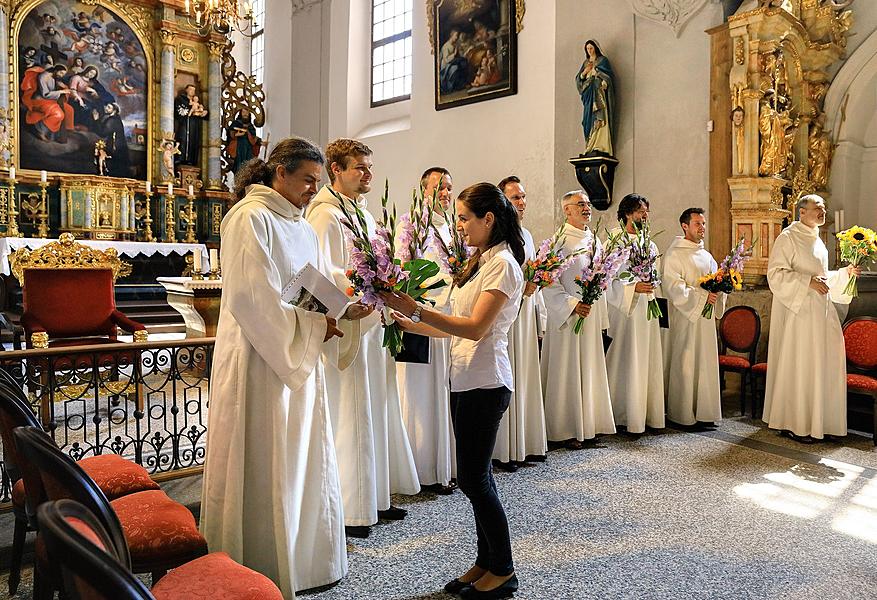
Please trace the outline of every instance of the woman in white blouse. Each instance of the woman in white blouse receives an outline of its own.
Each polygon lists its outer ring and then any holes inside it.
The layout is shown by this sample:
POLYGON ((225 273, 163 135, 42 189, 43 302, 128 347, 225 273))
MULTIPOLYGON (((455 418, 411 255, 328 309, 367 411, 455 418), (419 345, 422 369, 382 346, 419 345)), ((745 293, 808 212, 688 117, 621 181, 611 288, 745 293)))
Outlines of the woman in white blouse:
POLYGON ((516 210, 497 187, 489 183, 480 183, 463 190, 456 202, 458 221, 455 227, 464 234, 467 245, 476 249, 465 271, 455 279, 451 298, 452 314, 448 315, 417 303, 406 294, 384 293, 383 298, 404 330, 430 336, 451 338, 451 412, 456 441, 457 473, 458 486, 472 503, 475 515, 478 549, 474 567, 445 586, 446 591, 459 594, 464 598, 508 598, 517 590, 518 582, 514 573, 508 524, 492 475, 491 460, 500 421, 509 404, 514 385, 508 351, 508 331, 517 315, 523 288, 524 245, 516 210))

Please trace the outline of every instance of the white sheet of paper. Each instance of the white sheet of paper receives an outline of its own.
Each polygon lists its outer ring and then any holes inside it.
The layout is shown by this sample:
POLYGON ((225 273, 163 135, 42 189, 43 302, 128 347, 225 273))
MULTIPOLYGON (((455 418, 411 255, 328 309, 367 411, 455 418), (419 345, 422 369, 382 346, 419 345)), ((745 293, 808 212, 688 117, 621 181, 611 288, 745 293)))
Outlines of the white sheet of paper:
POLYGON ((284 288, 282 292, 282 300, 302 309, 326 314, 336 319, 342 316, 351 300, 316 268, 310 262, 302 268, 284 288))

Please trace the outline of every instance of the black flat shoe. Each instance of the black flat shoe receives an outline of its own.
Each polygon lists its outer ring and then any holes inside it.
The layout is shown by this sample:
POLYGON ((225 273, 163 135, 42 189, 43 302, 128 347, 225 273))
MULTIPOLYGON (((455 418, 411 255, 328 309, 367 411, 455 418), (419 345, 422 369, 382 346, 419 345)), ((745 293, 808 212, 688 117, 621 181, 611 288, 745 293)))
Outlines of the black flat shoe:
POLYGON ((518 465, 513 461, 506 462, 502 462, 498 460, 494 460, 493 465, 502 470, 508 472, 512 473, 518 471, 518 465))
POLYGON ((528 462, 544 462, 548 459, 546 455, 527 455, 525 459, 528 462))
POLYGON ((485 591, 481 591, 477 589, 471 584, 467 585, 458 592, 461 598, 472 600, 495 600, 511 598, 518 589, 519 583, 515 574, 512 577, 499 586, 493 589, 485 591))
POLYGON ((347 537, 359 538, 364 539, 369 537, 370 533, 370 526, 345 526, 345 533, 347 537))
POLYGON ((472 584, 463 582, 456 578, 448 582, 444 587, 444 591, 451 594, 455 594, 459 593, 462 589, 472 584))
POLYGON ((434 493, 441 495, 452 495, 457 488, 457 486, 455 483, 451 483, 448 485, 444 485, 438 484, 435 486, 434 493))
POLYGON ((408 512, 405 510, 391 505, 389 509, 382 511, 378 510, 378 518, 386 520, 400 520, 404 519, 408 512))

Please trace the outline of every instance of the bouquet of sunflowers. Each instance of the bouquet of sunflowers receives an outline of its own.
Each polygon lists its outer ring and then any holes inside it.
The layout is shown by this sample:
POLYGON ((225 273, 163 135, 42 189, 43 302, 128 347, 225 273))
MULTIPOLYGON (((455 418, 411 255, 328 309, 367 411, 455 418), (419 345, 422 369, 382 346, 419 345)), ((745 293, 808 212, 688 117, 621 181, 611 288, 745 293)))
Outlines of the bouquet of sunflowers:
MULTIPOLYGON (((732 251, 722 262, 717 271, 701 277, 698 281, 700 287, 711 293, 718 293, 722 292, 728 294, 736 290, 741 290, 743 280, 742 275, 744 263, 751 257, 755 239, 749 246, 747 251, 745 244, 745 238, 741 238, 732 251)), ((712 319, 715 307, 707 301, 701 313, 704 318, 712 319)))
MULTIPOLYGON (((866 263, 877 261, 877 234, 871 229, 855 226, 836 235, 840 249, 840 256, 841 260, 853 266, 858 267, 866 263)), ((857 276, 852 274, 844 290, 844 294, 853 297, 857 297, 857 276)))

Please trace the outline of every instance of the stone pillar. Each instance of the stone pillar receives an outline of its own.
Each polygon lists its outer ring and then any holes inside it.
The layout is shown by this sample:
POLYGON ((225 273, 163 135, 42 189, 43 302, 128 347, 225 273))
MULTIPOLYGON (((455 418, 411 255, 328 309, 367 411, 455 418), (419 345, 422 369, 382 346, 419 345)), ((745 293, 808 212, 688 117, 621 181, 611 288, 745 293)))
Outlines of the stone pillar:
POLYGON ((222 57, 226 47, 226 42, 210 41, 208 45, 209 56, 208 73, 208 142, 207 146, 208 152, 207 175, 207 189, 216 190, 223 189, 221 173, 221 134, 223 122, 221 97, 222 93, 222 78, 221 65, 222 57))
MULTIPOLYGON (((160 112, 160 140, 174 140, 174 106, 175 86, 174 82, 176 54, 175 39, 176 33, 167 29, 161 29, 160 33, 162 42, 161 55, 160 112)), ((166 183, 174 179, 173 172, 168 173, 161 161, 159 168, 161 182, 166 183)))

